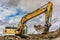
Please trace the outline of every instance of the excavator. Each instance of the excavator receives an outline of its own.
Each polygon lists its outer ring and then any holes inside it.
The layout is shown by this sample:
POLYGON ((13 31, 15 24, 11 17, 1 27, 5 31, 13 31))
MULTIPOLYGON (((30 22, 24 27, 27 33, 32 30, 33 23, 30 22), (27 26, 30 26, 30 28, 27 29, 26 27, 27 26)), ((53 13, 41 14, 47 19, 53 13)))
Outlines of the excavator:
POLYGON ((25 29, 26 25, 25 23, 31 19, 36 17, 44 13, 45 13, 45 25, 44 25, 47 29, 48 32, 50 25, 51 27, 51 23, 52 11, 52 6, 53 6, 52 2, 49 1, 47 4, 44 5, 48 5, 46 7, 42 8, 42 7, 37 9, 32 12, 27 14, 24 16, 23 16, 18 25, 17 28, 13 27, 6 27, 4 31, 2 32, 5 34, 12 34, 16 35, 27 34, 27 31, 26 33, 24 27, 25 29))

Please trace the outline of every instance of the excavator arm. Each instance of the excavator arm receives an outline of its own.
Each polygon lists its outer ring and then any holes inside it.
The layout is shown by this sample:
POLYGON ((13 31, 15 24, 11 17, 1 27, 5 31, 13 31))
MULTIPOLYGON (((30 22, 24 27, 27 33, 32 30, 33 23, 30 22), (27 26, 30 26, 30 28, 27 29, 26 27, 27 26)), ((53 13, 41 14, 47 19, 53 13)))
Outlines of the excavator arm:
POLYGON ((47 3, 47 7, 43 8, 39 8, 31 13, 26 14, 28 15, 23 16, 21 20, 18 25, 17 29, 16 34, 24 34, 24 26, 25 28, 24 24, 29 20, 35 17, 44 13, 45 11, 45 20, 46 24, 44 25, 49 26, 50 22, 49 24, 49 18, 52 17, 51 10, 52 12, 52 4, 53 3, 49 2, 47 3))
POLYGON ((18 25, 18 28, 17 29, 19 33, 20 31, 19 35, 21 33, 22 35, 22 30, 24 27, 24 23, 25 23, 29 20, 43 13, 46 9, 47 8, 43 8, 36 10, 31 13, 28 14, 23 17, 22 18, 18 25))

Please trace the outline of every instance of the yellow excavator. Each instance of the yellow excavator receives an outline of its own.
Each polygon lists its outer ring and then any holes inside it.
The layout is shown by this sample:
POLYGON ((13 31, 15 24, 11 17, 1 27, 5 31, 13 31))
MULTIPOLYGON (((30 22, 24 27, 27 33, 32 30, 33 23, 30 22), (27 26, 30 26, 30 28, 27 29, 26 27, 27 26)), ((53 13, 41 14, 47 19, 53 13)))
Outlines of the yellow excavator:
POLYGON ((26 34, 25 30, 23 29, 27 26, 26 25, 25 23, 31 19, 44 13, 45 13, 45 25, 47 28, 48 31, 49 29, 49 28, 51 25, 50 21, 51 23, 52 11, 52 6, 53 6, 52 2, 49 2, 46 4, 47 6, 43 8, 42 7, 37 9, 38 10, 36 10, 32 12, 27 14, 28 15, 23 16, 17 27, 18 28, 12 27, 6 27, 3 33, 6 34, 18 34, 16 35, 26 34))

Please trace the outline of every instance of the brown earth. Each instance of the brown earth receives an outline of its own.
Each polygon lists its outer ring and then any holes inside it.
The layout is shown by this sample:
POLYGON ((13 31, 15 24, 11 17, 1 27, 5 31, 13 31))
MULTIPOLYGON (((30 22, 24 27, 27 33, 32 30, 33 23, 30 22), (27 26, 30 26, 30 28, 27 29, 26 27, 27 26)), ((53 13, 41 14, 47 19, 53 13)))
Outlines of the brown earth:
POLYGON ((0 36, 0 40, 60 40, 60 36, 53 38, 41 38, 39 34, 37 35, 31 35, 33 34, 29 35, 29 37, 27 38, 22 38, 18 36, 0 36))
POLYGON ((60 40, 60 28, 57 30, 52 32, 48 32, 45 34, 30 34, 26 35, 28 37, 26 38, 22 38, 18 36, 11 36, 13 35, 5 36, 0 36, 0 40, 60 40))

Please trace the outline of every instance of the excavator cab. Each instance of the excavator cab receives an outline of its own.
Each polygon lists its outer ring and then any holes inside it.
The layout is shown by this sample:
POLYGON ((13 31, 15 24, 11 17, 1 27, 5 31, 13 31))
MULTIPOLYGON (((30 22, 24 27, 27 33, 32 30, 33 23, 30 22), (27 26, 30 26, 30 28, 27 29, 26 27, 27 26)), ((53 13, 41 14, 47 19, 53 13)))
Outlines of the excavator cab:
POLYGON ((15 32, 17 28, 18 27, 5 27, 4 34, 6 33, 7 34, 15 34, 15 32))

